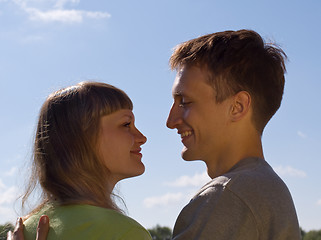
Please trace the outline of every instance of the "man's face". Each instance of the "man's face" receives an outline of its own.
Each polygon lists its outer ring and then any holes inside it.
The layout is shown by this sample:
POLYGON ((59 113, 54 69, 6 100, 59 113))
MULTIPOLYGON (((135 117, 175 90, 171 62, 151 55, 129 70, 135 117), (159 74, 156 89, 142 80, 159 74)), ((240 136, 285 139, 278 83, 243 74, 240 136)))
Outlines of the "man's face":
POLYGON ((182 156, 184 160, 202 160, 206 162, 216 161, 224 151, 228 137, 225 130, 229 123, 230 101, 226 100, 221 103, 216 103, 215 96, 215 92, 211 86, 207 82, 208 76, 206 71, 194 66, 188 68, 184 67, 178 72, 174 82, 172 92, 174 101, 167 120, 167 127, 172 129, 176 128, 181 136, 181 140, 184 146, 182 152, 182 156))

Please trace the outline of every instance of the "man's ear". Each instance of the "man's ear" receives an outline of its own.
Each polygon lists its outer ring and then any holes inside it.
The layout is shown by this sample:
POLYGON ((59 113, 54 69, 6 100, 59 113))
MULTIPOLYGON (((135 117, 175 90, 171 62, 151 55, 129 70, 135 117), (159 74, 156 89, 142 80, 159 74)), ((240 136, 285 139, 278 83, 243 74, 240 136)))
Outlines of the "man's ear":
POLYGON ((233 96, 233 100, 231 108, 231 117, 232 121, 236 122, 244 118, 248 113, 251 107, 251 98, 250 94, 246 91, 241 91, 239 92, 233 96))

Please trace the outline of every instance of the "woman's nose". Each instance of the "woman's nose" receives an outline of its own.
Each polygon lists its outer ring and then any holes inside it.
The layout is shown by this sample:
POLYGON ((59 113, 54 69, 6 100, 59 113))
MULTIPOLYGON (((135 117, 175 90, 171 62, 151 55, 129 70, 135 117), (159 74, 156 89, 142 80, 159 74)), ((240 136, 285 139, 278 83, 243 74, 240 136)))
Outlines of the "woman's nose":
POLYGON ((136 135, 135 137, 137 142, 138 142, 142 145, 146 143, 147 141, 146 135, 145 137, 136 127, 136 131, 137 131, 135 135, 136 135))

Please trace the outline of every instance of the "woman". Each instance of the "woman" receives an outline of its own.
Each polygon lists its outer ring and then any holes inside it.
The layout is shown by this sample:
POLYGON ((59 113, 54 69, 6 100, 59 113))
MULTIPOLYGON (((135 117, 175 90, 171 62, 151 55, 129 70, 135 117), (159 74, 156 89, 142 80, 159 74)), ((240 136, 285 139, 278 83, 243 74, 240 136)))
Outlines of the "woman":
POLYGON ((47 215, 50 219, 50 230, 47 239, 146 239, 150 240, 151 238, 147 230, 134 220, 124 215, 114 202, 112 192, 116 183, 123 179, 140 175, 145 171, 142 161, 141 147, 147 140, 134 125, 133 105, 130 99, 123 91, 108 84, 93 82, 84 82, 55 92, 48 97, 41 109, 35 139, 34 147, 33 168, 31 180, 23 199, 23 205, 38 182, 42 190, 42 203, 27 216, 24 221, 24 235, 26 240, 36 239, 36 229, 40 216, 47 215))

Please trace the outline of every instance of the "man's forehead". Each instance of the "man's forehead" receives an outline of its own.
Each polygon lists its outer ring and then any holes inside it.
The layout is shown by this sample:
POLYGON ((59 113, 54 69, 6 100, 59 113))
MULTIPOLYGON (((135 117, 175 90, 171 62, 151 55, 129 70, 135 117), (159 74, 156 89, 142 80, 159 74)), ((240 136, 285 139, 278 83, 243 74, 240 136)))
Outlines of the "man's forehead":
POLYGON ((181 75, 179 75, 178 72, 173 83, 172 90, 172 96, 174 97, 178 97, 183 95, 183 89, 181 75))
POLYGON ((187 97, 192 93, 191 90, 183 79, 179 79, 177 82, 175 79, 172 90, 172 94, 173 98, 182 97, 187 97))
POLYGON ((183 67, 178 70, 173 84, 172 91, 172 95, 175 96, 184 96, 188 95, 189 92, 193 90, 193 85, 195 85, 195 81, 197 81, 197 75, 192 71, 189 69, 191 68, 183 67))
POLYGON ((211 94, 215 93, 213 88, 209 83, 209 79, 208 72, 201 68, 194 66, 191 67, 188 67, 182 68, 177 72, 173 85, 172 90, 172 94, 173 98, 177 98, 182 97, 190 98, 194 97, 199 94, 203 94, 206 92, 210 92, 211 94))

